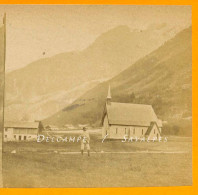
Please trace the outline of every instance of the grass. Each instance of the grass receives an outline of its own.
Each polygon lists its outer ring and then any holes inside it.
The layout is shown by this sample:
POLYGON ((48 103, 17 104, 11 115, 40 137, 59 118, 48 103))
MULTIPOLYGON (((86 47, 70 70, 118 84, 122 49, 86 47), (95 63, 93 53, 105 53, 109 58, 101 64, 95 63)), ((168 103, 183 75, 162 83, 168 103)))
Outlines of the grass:
POLYGON ((171 137, 169 142, 163 143, 141 143, 137 142, 131 143, 123 143, 119 140, 115 141, 106 141, 102 144, 97 135, 93 134, 91 137, 91 150, 97 152, 92 154, 88 158, 86 152, 84 156, 78 154, 61 154, 62 151, 66 152, 73 151, 79 151, 80 147, 80 143, 36 143, 32 142, 26 143, 23 142, 19 143, 4 143, 3 158, 3 175, 4 187, 90 187, 121 187, 144 186, 169 186, 192 185, 192 173, 191 138, 187 138, 171 137), (142 151, 184 151, 188 153, 177 154, 157 153, 139 153, 142 151), (107 151, 133 151, 138 153, 117 154, 109 153, 101 153, 100 150, 107 151), (16 155, 10 152, 15 149, 16 151, 16 155))

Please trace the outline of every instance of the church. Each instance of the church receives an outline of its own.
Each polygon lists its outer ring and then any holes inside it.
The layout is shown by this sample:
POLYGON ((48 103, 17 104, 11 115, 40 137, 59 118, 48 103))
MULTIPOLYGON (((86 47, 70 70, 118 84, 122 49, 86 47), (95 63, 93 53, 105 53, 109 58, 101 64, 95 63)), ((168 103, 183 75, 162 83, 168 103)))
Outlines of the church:
POLYGON ((102 138, 106 137, 106 139, 122 139, 125 137, 129 138, 133 137, 134 139, 137 138, 142 138, 144 137, 148 139, 153 139, 154 137, 158 139, 161 135, 162 123, 162 121, 158 119, 151 105, 137 104, 124 103, 112 102, 111 99, 111 95, 110 86, 109 86, 107 98, 105 107, 102 119, 102 138))

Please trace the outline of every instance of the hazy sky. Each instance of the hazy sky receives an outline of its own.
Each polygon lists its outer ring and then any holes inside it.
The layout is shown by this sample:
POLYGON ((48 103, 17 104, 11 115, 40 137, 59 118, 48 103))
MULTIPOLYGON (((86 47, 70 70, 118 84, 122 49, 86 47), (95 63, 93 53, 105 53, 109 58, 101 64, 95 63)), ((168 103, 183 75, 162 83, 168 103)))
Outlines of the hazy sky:
POLYGON ((81 50, 86 47, 95 40, 97 36, 106 31, 119 25, 128 25, 131 29, 144 29, 153 24, 166 23, 171 26, 178 26, 185 28, 191 24, 191 6, 155 6, 111 5, 0 5, 0 14, 7 13, 7 46, 6 69, 8 71, 22 67, 33 61, 44 57, 48 57, 60 53, 73 50, 81 50), (44 51, 46 55, 42 55, 44 51))

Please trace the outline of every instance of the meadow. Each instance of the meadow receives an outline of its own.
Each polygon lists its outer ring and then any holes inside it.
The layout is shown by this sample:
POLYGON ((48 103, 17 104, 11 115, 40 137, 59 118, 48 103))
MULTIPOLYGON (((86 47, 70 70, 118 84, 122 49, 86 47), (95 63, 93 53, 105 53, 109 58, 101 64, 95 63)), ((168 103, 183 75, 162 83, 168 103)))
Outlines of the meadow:
POLYGON ((102 143, 99 134, 95 133, 91 135, 91 155, 89 158, 85 152, 83 156, 80 153, 80 143, 74 142, 61 143, 53 142, 44 142, 40 143, 34 142, 8 142, 3 144, 3 181, 4 187, 22 187, 26 188, 35 187, 124 187, 147 186, 185 186, 192 185, 192 158, 191 154, 192 148, 192 139, 189 137, 169 137, 167 142, 121 142, 121 140, 113 140, 102 143))

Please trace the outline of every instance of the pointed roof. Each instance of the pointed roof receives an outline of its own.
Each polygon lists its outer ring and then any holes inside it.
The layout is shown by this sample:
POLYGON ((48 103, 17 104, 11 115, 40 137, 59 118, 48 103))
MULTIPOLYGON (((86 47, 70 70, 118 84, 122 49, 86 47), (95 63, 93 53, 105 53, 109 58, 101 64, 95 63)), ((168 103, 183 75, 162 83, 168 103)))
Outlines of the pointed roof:
POLYGON ((151 124, 147 130, 145 134, 146 135, 148 135, 149 136, 151 132, 151 130, 152 130, 154 125, 156 125, 159 132, 159 128, 157 124, 157 123, 152 121, 151 124))
POLYGON ((130 125, 143 126, 147 126, 149 127, 152 121, 157 123, 158 127, 161 127, 162 125, 161 120, 158 119, 151 105, 138 104, 120 103, 115 102, 111 102, 111 105, 106 104, 106 111, 109 123, 109 124, 120 125, 130 125))
POLYGON ((110 86, 109 84, 108 92, 107 99, 111 99, 111 91, 110 86))

